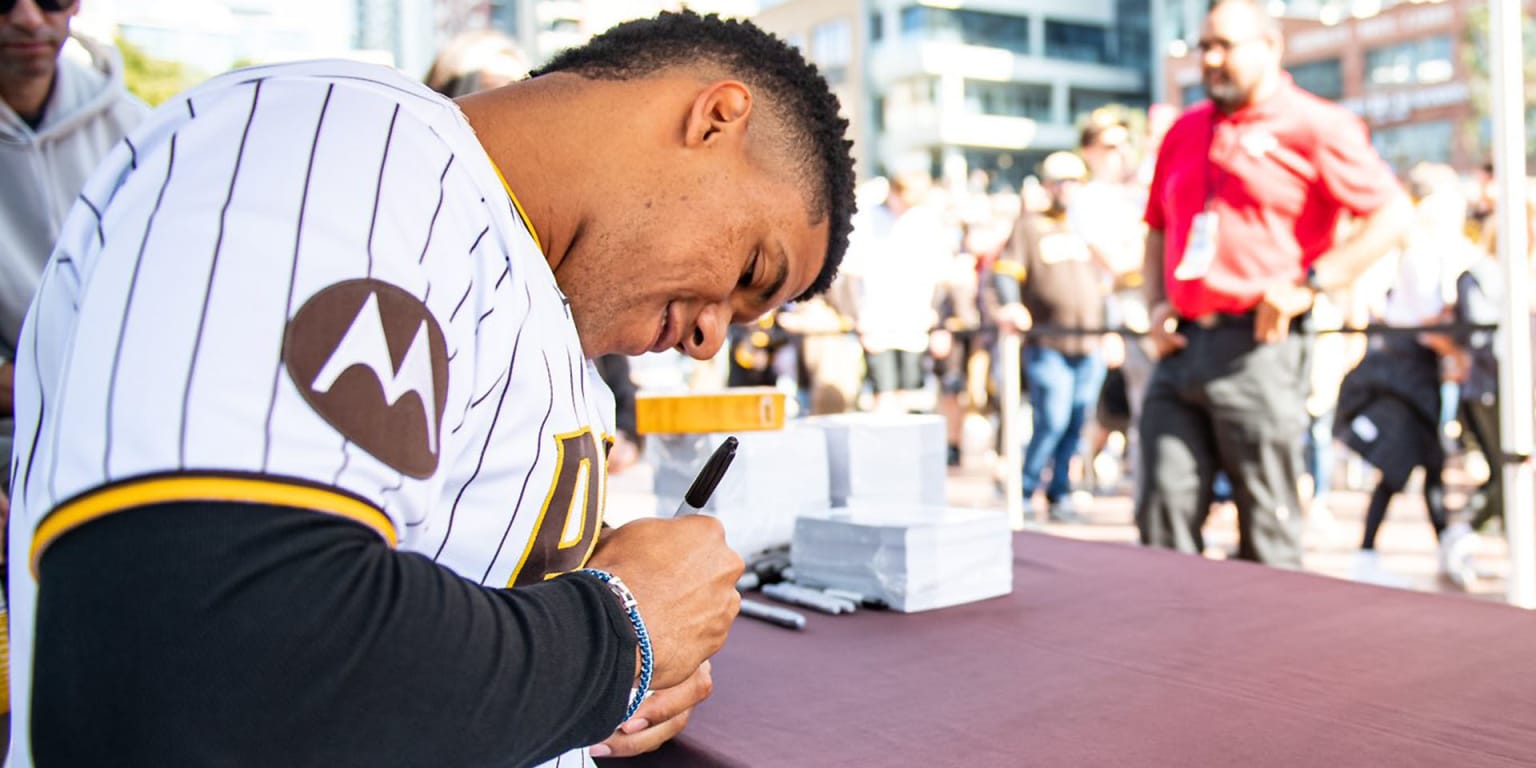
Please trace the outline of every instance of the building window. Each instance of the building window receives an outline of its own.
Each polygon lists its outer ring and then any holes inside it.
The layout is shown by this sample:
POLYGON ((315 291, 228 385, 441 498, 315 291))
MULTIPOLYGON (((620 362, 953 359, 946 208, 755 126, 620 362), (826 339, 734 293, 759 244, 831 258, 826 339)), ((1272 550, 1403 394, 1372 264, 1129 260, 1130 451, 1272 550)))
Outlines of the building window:
POLYGON ((1444 120, 1401 125, 1373 130, 1372 142, 1378 151, 1400 174, 1405 173, 1416 163, 1422 161, 1427 162, 1450 163, 1454 136, 1454 127, 1451 121, 1444 120))
POLYGON ((837 19, 814 26, 811 32, 811 43, 810 58, 818 67, 829 84, 836 85, 846 80, 847 69, 852 57, 852 34, 850 21, 846 19, 837 19))
POLYGON ((852 40, 850 24, 847 19, 837 19, 817 25, 811 31, 811 57, 818 65, 829 66, 846 66, 852 57, 852 40))
POLYGON ((1047 20, 1045 24, 1045 57, 1050 58, 1100 63, 1108 62, 1108 30, 1102 26, 1047 20))
POLYGON ((1343 97, 1342 71, 1341 60, 1337 58, 1323 60, 1294 65, 1288 68, 1297 86, 1325 99, 1336 100, 1343 97))
POLYGON ((1185 0, 1166 0, 1164 15, 1166 22, 1166 41, 1179 40, 1193 40, 1197 35, 1197 29, 1191 29, 1188 23, 1189 12, 1185 7, 1185 0))
POLYGON ((1020 54, 1029 54, 1029 25, 1027 17, 958 9, 940 8, 919 5, 904 7, 901 12, 901 33, 904 38, 927 41, 948 42, 1005 49, 1020 54))
POLYGON ((1005 151, 974 148, 964 148, 962 152, 970 173, 984 172, 987 178, 986 189, 988 193, 1006 192, 1015 193, 1019 191, 1026 177, 1034 173, 1047 152, 1040 150, 1005 151))
POLYGON ((888 90, 885 99, 893 114, 899 115, 901 111, 917 108, 930 108, 938 102, 938 79, 933 77, 920 77, 894 83, 888 90))
POLYGON ((883 37, 883 15, 878 11, 870 12, 868 21, 869 25, 869 39, 871 43, 878 43, 883 37))
POLYGON ((973 114, 1029 118, 1048 122, 1051 118, 1051 88, 1047 85, 1007 82, 997 82, 969 80, 965 80, 965 112, 973 114))
POLYGON ((1152 56, 1152 10, 1147 0, 1117 0, 1115 11, 1115 33, 1111 38, 1113 42, 1110 63, 1144 71, 1152 56))
POLYGON ((1367 84, 1378 86, 1441 83, 1451 80, 1455 75, 1452 39, 1450 35, 1440 35, 1367 50, 1365 56, 1367 84))
POLYGON ((516 37, 519 29, 518 4, 515 0, 492 0, 488 4, 488 22, 490 27, 504 32, 511 36, 516 37))

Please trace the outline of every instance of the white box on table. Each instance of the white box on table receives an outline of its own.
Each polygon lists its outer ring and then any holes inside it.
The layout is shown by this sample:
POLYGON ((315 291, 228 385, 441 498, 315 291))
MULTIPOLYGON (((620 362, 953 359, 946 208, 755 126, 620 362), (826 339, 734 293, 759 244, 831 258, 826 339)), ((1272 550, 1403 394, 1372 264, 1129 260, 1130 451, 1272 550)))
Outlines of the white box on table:
POLYGON ((806 586, 847 590, 883 601, 896 611, 915 612, 970 602, 1011 593, 1013 576, 1012 533, 1002 511, 947 508, 835 508, 825 515, 809 514, 796 519, 790 555, 796 582, 806 586))
POLYGON ((943 506, 946 502, 946 431, 943 417, 927 415, 852 413, 810 417, 801 422, 822 430, 826 435, 831 504, 835 507, 855 501, 922 506, 943 506))

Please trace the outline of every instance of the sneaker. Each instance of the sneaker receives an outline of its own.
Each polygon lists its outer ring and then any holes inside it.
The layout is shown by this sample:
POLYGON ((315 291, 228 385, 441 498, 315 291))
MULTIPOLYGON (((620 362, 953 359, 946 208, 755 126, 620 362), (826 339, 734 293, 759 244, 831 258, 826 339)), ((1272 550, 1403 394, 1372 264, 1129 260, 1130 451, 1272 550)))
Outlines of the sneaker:
POLYGON ((946 462, 948 467, 958 467, 961 463, 961 455, 960 446, 951 443, 947 448, 946 462))
POLYGON ((1438 552, 1439 566, 1440 573, 1444 575, 1454 584, 1463 589, 1468 589, 1476 584, 1478 576, 1473 559, 1481 547, 1481 540, 1466 522, 1458 522, 1447 527, 1441 534, 1438 552))
POLYGON ((1049 503, 1047 511, 1050 522, 1070 524, 1083 524, 1088 521, 1077 512, 1071 497, 1067 496, 1049 503))
POLYGON ((1375 550, 1360 550, 1356 554, 1351 571, 1350 577, 1352 581, 1386 587, 1404 589, 1410 588, 1410 582, 1402 576, 1386 569, 1381 563, 1379 555, 1375 550))

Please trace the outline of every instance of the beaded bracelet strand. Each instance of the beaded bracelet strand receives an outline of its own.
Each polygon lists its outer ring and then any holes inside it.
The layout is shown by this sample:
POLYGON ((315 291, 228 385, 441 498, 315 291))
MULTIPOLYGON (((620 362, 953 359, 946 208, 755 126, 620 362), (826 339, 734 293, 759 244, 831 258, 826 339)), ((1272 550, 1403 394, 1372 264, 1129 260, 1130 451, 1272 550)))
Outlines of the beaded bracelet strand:
POLYGON ((621 603, 635 632, 641 658, 640 676, 623 719, 627 721, 633 716, 649 689, 654 667, 654 657, 652 644, 647 630, 638 610, 637 602, 628 588, 620 578, 606 571, 594 568, 585 568, 576 572, 587 574, 605 583, 621 603))

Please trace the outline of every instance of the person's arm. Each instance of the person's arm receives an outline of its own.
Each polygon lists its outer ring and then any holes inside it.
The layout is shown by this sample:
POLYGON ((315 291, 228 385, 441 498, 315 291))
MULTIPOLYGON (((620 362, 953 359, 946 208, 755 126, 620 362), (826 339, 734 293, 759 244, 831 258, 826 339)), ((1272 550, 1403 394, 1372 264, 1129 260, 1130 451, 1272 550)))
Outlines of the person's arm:
POLYGON ((1379 208, 1365 217, 1349 237, 1314 261, 1311 278, 1301 285, 1285 280, 1276 281, 1266 288, 1256 308, 1255 337, 1259 342, 1270 343, 1286 339, 1291 320, 1309 310, 1318 293, 1347 287, 1401 240, 1411 223, 1413 210, 1405 194, 1398 192, 1379 208))
POLYGON ((1313 264, 1314 281, 1322 291, 1327 292, 1347 287, 1401 241, 1413 221, 1414 210, 1405 193, 1399 191, 1389 197, 1386 203, 1357 222, 1350 236, 1320 256, 1313 264))
POLYGON ((1352 114, 1330 115, 1327 125, 1319 125, 1313 154, 1319 182, 1313 194, 1356 217, 1356 225, 1351 234, 1317 257, 1310 267, 1311 276, 1303 282, 1280 279, 1266 288, 1257 307, 1255 338, 1263 343, 1285 339, 1291 319, 1308 310, 1317 293, 1344 289, 1401 241, 1412 222, 1414 209, 1394 174, 1371 145, 1364 123, 1352 114))
POLYGON ((1164 264, 1164 248, 1165 240, 1164 231, 1160 228, 1151 228, 1146 232, 1142 269, 1143 281, 1142 290, 1148 307, 1154 307, 1165 302, 1167 297, 1166 290, 1164 264))
POLYGON ((1162 228, 1148 229, 1145 241, 1145 255, 1142 268, 1143 278, 1143 292, 1149 308, 1148 338, 1152 345, 1152 354, 1159 360, 1187 346, 1187 339, 1176 330, 1177 314, 1167 299, 1164 269, 1164 249, 1165 237, 1162 228))
POLYGON ((1335 243, 1313 262, 1314 283, 1326 292, 1346 288, 1380 258, 1401 242, 1413 221, 1414 209, 1393 171, 1372 146, 1365 124, 1358 117, 1340 110, 1335 123, 1319 126, 1314 153, 1319 185, 1316 193, 1356 218, 1356 223, 1349 237, 1335 243))
POLYGON ((339 517, 304 510, 236 503, 181 503, 121 512, 79 527, 52 545, 41 557, 31 741, 39 764, 276 765, 531 765, 571 748, 605 739, 621 719, 636 670, 636 643, 626 615, 601 581, 580 574, 512 590, 482 588, 417 555, 393 551, 371 530, 339 517))
POLYGON ((1028 268, 1028 250, 1031 246, 1029 214, 1024 212, 1015 225, 1012 235, 1006 243, 992 267, 993 286, 998 302, 996 321, 1000 329, 1006 333, 1021 333, 1032 328, 1032 318, 1022 302, 1022 285, 1029 279, 1028 268))

